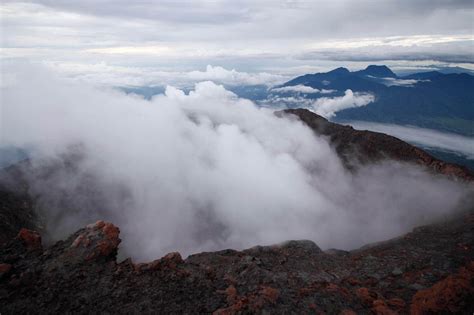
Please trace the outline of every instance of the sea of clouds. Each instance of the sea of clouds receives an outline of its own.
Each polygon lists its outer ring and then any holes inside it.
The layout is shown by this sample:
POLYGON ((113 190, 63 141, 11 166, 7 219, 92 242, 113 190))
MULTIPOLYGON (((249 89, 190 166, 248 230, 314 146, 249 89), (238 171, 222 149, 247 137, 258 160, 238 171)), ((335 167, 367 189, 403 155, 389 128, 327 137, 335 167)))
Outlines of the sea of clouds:
POLYGON ((109 220, 121 228, 121 252, 138 260, 150 260, 171 251, 179 251, 184 255, 198 252, 231 248, 240 249, 256 245, 272 244, 291 239, 311 239, 324 248, 352 249, 367 243, 397 236, 420 224, 439 219, 459 208, 472 190, 464 184, 434 175, 419 167, 390 161, 368 166, 360 166, 357 171, 347 171, 326 139, 318 136, 294 117, 278 118, 271 109, 258 107, 251 101, 239 98, 222 86, 209 81, 197 83, 189 94, 169 85, 165 93, 155 96, 149 101, 137 96, 64 78, 42 67, 29 65, 3 70, 10 73, 8 84, 2 84, 1 145, 28 150, 34 170, 49 169, 48 176, 28 176, 31 193, 37 197, 50 239, 56 240, 97 219, 109 220))

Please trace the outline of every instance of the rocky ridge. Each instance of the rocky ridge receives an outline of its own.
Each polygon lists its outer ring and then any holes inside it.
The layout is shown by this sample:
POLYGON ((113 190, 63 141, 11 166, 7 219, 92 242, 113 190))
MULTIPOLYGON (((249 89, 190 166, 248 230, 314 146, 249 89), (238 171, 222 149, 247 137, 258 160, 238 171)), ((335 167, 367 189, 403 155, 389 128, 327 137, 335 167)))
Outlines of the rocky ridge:
POLYGON ((308 126, 318 135, 326 136, 334 147, 336 151, 347 167, 354 168, 361 164, 372 163, 386 159, 417 164, 426 167, 435 173, 444 174, 456 179, 461 179, 470 181, 474 179, 473 173, 465 167, 455 164, 445 162, 435 158, 421 149, 405 142, 395 137, 381 133, 363 130, 357 130, 350 126, 334 123, 306 109, 288 109, 276 114, 280 116, 289 115, 294 116, 308 126))

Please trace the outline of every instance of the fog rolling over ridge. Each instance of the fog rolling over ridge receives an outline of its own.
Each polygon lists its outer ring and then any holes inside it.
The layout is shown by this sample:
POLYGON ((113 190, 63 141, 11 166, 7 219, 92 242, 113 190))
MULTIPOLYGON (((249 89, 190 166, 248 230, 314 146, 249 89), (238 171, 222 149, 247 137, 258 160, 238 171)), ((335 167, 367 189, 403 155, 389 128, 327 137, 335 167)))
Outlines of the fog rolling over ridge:
POLYGON ((431 148, 436 148, 444 150, 456 152, 467 157, 467 159, 474 160, 474 138, 439 131, 411 126, 407 126, 369 122, 359 121, 348 121, 347 123, 357 129, 364 130, 369 130, 389 134, 408 142, 431 148))
POLYGON ((201 82, 188 94, 171 86, 150 101, 113 90, 101 89, 60 78, 42 68, 29 66, 15 69, 12 79, 2 87, 2 144, 28 149, 32 154, 32 163, 37 170, 46 165, 62 164, 73 151, 73 167, 58 169, 54 176, 47 178, 31 178, 31 193, 40 194, 41 210, 52 238, 62 238, 81 226, 99 218, 111 221, 122 229, 122 251, 138 260, 152 259, 171 251, 180 251, 185 255, 196 252, 276 243, 291 239, 311 239, 324 248, 333 247, 347 249, 396 236, 422 223, 431 221, 453 211, 470 192, 470 188, 442 177, 431 175, 418 167, 391 162, 362 167, 355 173, 348 172, 326 140, 317 136, 301 122, 288 118, 277 118, 270 109, 260 108, 211 82, 201 82))

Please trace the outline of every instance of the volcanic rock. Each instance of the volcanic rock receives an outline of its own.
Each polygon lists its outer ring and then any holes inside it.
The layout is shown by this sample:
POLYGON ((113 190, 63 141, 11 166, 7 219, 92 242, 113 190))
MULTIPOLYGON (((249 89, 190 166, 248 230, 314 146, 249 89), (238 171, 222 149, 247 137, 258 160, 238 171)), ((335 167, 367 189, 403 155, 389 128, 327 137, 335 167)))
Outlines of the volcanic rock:
MULTIPOLYGON (((227 250, 192 255, 183 260, 179 253, 171 253, 153 262, 136 264, 130 258, 118 263, 115 256, 120 242, 119 229, 110 223, 100 221, 81 229, 66 240, 45 248, 36 245, 37 250, 29 250, 30 243, 15 237, 0 248, 0 313, 5 314, 30 313, 88 313, 92 312, 123 313, 212 313, 216 314, 261 313, 389 314, 406 313, 420 314, 437 313, 462 313, 471 314, 474 309, 473 283, 474 271, 474 212, 470 211, 444 222, 417 228, 405 236, 342 254, 326 253, 311 241, 292 241, 272 246, 258 246, 243 251, 227 250), (416 291, 415 284, 428 289, 416 291), (400 270, 401 274, 394 275, 393 270, 400 270)), ((32 231, 25 235, 36 235, 32 231)))

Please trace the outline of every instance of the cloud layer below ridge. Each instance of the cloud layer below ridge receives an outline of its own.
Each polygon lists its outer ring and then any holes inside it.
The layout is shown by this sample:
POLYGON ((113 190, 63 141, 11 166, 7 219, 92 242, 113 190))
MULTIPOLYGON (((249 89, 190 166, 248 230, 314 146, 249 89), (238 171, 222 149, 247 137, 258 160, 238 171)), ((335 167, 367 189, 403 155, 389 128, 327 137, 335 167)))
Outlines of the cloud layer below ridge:
POLYGON ((135 96, 60 78, 42 68, 30 66, 15 69, 10 85, 2 87, 2 145, 11 145, 29 150, 34 168, 40 169, 46 165, 54 165, 56 170, 52 178, 30 178, 31 191, 39 195, 48 230, 55 240, 96 219, 110 220, 121 227, 123 241, 121 250, 139 260, 152 259, 171 251, 180 251, 184 254, 228 248, 242 248, 260 244, 270 244, 292 239, 311 239, 322 247, 353 248, 368 242, 385 239, 407 231, 415 225, 434 219, 457 208, 469 190, 461 184, 429 174, 417 167, 390 162, 360 168, 356 173, 348 172, 326 140, 316 136, 302 123, 294 119, 276 117, 270 109, 260 108, 211 82, 199 82, 188 95, 178 88, 168 87, 165 93, 147 101, 135 96), (67 168, 67 159, 75 165, 67 168))

